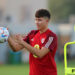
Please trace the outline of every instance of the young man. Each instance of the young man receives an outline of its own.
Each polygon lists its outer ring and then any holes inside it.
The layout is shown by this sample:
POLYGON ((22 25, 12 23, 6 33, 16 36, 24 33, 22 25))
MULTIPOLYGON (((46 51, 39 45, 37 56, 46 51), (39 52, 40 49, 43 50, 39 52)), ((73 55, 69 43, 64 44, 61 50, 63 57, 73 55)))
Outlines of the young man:
POLYGON ((30 53, 29 58, 30 70, 29 75, 57 75, 57 71, 56 64, 54 58, 56 52, 57 46, 57 37, 55 33, 53 33, 49 28, 48 30, 48 25, 50 18, 51 15, 50 14, 48 10, 44 9, 40 9, 36 11, 35 16, 35 22, 37 26, 37 30, 33 30, 24 38, 20 37, 22 36, 18 34, 17 36, 16 34, 16 41, 10 36, 8 40, 9 45, 12 47, 13 51, 18 51, 24 48, 26 48, 30 53))

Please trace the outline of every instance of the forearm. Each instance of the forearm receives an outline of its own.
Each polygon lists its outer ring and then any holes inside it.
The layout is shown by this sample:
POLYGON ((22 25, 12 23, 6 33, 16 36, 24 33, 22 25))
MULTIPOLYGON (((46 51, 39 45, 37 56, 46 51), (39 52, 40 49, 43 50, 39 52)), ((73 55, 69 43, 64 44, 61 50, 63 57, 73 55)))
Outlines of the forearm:
POLYGON ((20 44, 30 52, 35 55, 41 58, 45 56, 50 50, 47 48, 43 47, 40 49, 35 48, 31 46, 31 45, 24 41, 21 35, 17 35, 17 39, 19 44, 20 44))
POLYGON ((39 58, 40 52, 41 51, 33 47, 27 43, 23 41, 22 44, 27 50, 33 54, 37 55, 39 58))
POLYGON ((19 48, 20 44, 18 47, 18 44, 14 41, 12 37, 9 37, 8 40, 9 45, 12 49, 12 50, 16 52, 17 51, 19 51, 22 47, 19 48))
POLYGON ((37 56, 40 58, 44 57, 49 51, 49 49, 43 47, 40 49, 39 50, 33 47, 27 43, 23 41, 22 44, 28 51, 37 56))

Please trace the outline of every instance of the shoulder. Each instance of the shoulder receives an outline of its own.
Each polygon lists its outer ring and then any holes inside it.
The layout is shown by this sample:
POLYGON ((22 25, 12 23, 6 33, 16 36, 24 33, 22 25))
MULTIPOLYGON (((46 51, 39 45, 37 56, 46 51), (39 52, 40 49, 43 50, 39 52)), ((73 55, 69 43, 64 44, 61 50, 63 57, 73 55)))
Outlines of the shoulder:
POLYGON ((34 36, 38 31, 39 30, 31 30, 27 35, 30 37, 34 36))
POLYGON ((57 37, 56 33, 52 32, 54 31, 49 30, 49 35, 48 33, 49 37, 53 37, 53 38, 57 39, 57 37))
POLYGON ((35 34, 40 30, 32 30, 31 29, 30 34, 35 34))
POLYGON ((33 30, 29 31, 32 33, 36 33, 40 30, 33 30))

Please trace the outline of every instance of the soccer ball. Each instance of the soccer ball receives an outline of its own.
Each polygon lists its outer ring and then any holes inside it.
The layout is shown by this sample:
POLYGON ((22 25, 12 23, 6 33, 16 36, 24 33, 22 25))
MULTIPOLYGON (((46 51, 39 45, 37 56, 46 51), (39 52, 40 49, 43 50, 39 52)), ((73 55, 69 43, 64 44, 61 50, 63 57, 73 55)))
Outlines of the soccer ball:
POLYGON ((3 43, 7 41, 9 34, 9 33, 8 29, 4 27, 0 27, 0 43, 3 43))

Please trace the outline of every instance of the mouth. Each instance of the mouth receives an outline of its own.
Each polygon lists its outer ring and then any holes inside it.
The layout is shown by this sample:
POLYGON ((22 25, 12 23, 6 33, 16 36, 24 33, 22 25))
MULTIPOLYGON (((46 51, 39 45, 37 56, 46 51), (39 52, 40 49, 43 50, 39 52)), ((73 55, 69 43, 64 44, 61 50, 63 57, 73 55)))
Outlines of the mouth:
POLYGON ((39 25, 37 25, 37 28, 39 28, 39 25))

